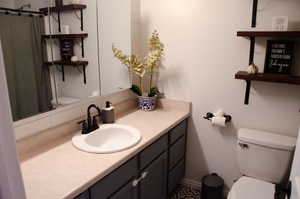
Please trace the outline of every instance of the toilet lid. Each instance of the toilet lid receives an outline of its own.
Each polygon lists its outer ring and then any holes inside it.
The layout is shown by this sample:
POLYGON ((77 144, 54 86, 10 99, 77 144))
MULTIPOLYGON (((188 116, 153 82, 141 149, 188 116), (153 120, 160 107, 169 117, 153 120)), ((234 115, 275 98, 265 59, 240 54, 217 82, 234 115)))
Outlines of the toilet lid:
POLYGON ((233 186, 228 196, 228 199, 274 199, 275 187, 275 185, 267 182, 248 177, 241 177, 233 186))

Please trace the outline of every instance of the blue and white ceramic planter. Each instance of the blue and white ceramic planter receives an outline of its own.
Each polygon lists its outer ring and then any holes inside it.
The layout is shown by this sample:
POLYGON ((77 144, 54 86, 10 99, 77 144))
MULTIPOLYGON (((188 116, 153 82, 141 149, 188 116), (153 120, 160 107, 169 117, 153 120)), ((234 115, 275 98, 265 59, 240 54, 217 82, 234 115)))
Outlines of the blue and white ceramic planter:
POLYGON ((156 107, 157 98, 156 96, 154 97, 149 97, 139 96, 138 99, 138 104, 140 108, 144 111, 151 111, 155 109, 156 107))

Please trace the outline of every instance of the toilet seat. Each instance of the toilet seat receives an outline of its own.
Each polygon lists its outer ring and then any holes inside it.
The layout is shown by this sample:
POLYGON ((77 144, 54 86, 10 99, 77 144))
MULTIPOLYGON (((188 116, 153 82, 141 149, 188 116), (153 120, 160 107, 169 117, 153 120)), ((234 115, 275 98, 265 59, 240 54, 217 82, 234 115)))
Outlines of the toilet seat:
POLYGON ((274 199, 275 188, 274 184, 248 177, 242 177, 236 182, 235 182, 231 190, 230 191, 227 199, 274 199))

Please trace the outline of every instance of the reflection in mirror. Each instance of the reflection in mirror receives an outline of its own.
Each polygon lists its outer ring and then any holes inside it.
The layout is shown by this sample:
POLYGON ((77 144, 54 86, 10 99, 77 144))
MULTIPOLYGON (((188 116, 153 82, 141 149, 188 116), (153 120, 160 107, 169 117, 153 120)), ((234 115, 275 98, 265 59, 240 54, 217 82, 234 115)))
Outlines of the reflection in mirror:
POLYGON ((0 5, 0 35, 2 43, 13 118, 15 121, 75 103, 90 97, 109 94, 130 87, 128 71, 120 62, 113 57, 112 48, 113 44, 123 49, 125 53, 131 54, 131 0, 64 0, 62 6, 57 7, 55 2, 59 3, 59 0, 1 0, 0 5))
POLYGON ((46 17, 39 10, 39 8, 49 6, 48 2, 37 0, 26 1, 16 0, 2 0, 0 3, 1 10, 0 17, 0 36, 2 43, 3 52, 9 92, 10 97, 11 109, 14 120, 19 120, 39 113, 48 111, 52 109, 51 99, 52 99, 51 85, 49 75, 49 70, 43 67, 43 61, 46 55, 45 49, 42 45, 42 36, 45 32, 45 21, 46 17))
POLYGON ((131 0, 100 0, 99 2, 98 10, 99 36, 99 42, 100 52, 99 52, 101 76, 101 88, 102 94, 109 94, 117 91, 121 89, 125 89, 130 87, 131 85, 129 78, 128 69, 117 60, 114 56, 112 52, 112 45, 116 46, 121 49, 122 49, 125 54, 132 54, 132 48, 131 44, 132 36, 131 30, 132 30, 131 20, 132 20, 131 0))
POLYGON ((50 66, 52 84, 55 89, 53 93, 54 103, 56 108, 70 104, 90 97, 99 96, 100 94, 100 86, 99 73, 97 35, 97 17, 96 0, 82 0, 73 7, 73 1, 64 1, 64 5, 62 9, 58 10, 53 9, 50 15, 50 29, 51 37, 47 38, 48 46, 50 46, 49 61, 49 68, 50 66))
POLYGON ((120 46, 127 52, 131 53, 131 0, 115 0, 111 1, 103 0, 81 0, 80 4, 83 8, 61 13, 60 18, 57 12, 51 12, 50 22, 51 26, 50 31, 53 36, 61 33, 74 35, 75 38, 70 40, 65 38, 50 40, 51 52, 54 52, 49 59, 54 61, 55 67, 51 67, 52 81, 55 88, 54 98, 58 107, 90 97, 109 94, 130 87, 128 70, 123 66, 114 58, 111 50, 113 44, 120 46), (69 56, 61 56, 67 52, 62 52, 62 49, 67 49, 66 45, 61 43, 63 39, 69 45, 73 46, 69 56), (69 63, 71 61, 73 65, 65 64, 55 64, 61 62, 65 62, 69 63), (86 62, 85 67, 80 63, 86 62), (72 62, 72 60, 79 60, 79 62, 72 62))

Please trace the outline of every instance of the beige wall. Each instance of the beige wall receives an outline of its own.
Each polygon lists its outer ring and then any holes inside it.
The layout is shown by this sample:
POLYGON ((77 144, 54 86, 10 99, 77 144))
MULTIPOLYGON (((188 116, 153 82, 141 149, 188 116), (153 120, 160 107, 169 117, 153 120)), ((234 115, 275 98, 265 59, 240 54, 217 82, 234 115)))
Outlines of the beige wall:
MULTIPOLYGON (((251 17, 251 1, 229 0, 224 1, 174 0, 143 0, 141 4, 141 20, 135 30, 140 33, 134 49, 142 52, 150 34, 155 28, 159 31, 166 48, 160 82, 160 89, 170 98, 189 100, 193 101, 193 110, 188 142, 187 178, 199 181, 201 177, 209 172, 218 172, 225 180, 227 185, 231 186, 234 180, 240 176, 236 158, 236 148, 237 130, 242 127, 254 128, 278 132, 284 134, 295 136, 297 135, 300 119, 300 97, 299 86, 279 84, 255 82, 251 91, 250 102, 248 106, 243 104, 245 88, 245 82, 233 79, 236 71, 245 69, 248 64, 249 40, 236 37, 236 30, 249 29, 251 17), (233 122, 227 129, 213 128, 210 123, 202 118, 205 113, 221 108, 233 116, 233 122)), ((300 1, 292 0, 283 1, 277 0, 260 1, 258 21, 258 28, 265 29, 271 29, 271 17, 275 15, 288 15, 294 25, 300 20, 300 1)), ((256 61, 262 71, 265 53, 265 40, 262 40, 255 53, 256 61)))
POLYGON ((10 8, 14 9, 15 7, 15 2, 11 0, 0 0, 0 7, 10 8))

